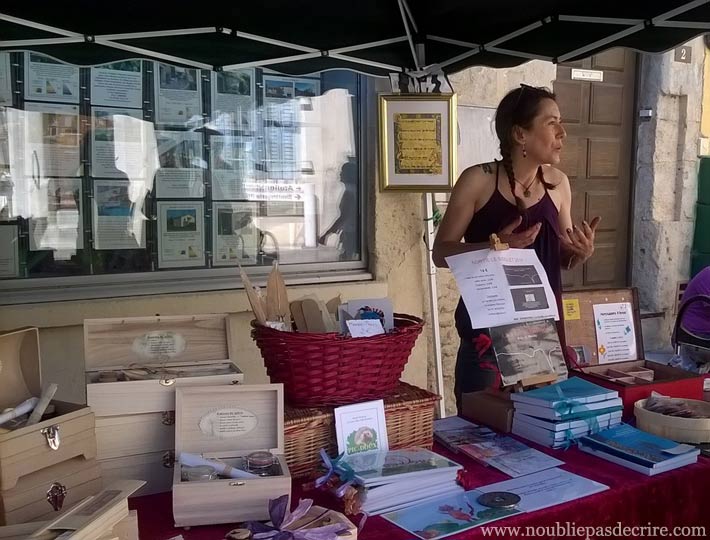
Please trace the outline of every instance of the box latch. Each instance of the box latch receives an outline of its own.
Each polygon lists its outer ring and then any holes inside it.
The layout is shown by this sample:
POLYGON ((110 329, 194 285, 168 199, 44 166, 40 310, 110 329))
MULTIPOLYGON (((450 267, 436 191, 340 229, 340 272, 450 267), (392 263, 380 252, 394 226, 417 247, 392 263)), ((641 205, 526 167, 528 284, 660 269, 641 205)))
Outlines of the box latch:
POLYGON ((59 425, 53 425, 46 428, 44 428, 40 431, 45 437, 47 443, 49 447, 53 450, 58 450, 60 446, 61 440, 60 442, 59 425))
POLYGON ((56 512, 62 509, 65 498, 67 494, 67 488, 63 485, 55 481, 46 492, 46 498, 49 503, 56 512))
POLYGON ((174 451, 167 451, 163 456, 163 466, 166 468, 174 468, 175 460, 175 455, 174 451))
POLYGON ((175 378, 162 378, 164 379, 160 379, 159 384, 163 386, 168 387, 172 386, 175 384, 176 380, 175 378))
POLYGON ((170 426, 175 424, 175 412, 173 411, 163 411, 161 421, 163 425, 165 425, 170 426))

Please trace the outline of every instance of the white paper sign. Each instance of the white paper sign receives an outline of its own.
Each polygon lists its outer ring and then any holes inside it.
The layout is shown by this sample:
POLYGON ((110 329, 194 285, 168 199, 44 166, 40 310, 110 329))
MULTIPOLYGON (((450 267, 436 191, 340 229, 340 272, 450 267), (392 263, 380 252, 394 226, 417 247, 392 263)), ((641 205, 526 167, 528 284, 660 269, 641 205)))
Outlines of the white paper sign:
POLYGON ((383 326, 379 320, 363 319, 360 320, 353 319, 345 321, 352 338, 364 337, 368 337, 376 335, 380 335, 385 333, 383 326))
POLYGON ((631 303, 614 303, 593 305, 597 343, 598 360, 600 364, 616 362, 637 360, 637 349, 634 325, 633 310, 631 303))
POLYGON ((381 452, 389 450, 383 400, 375 400, 358 404, 334 408, 334 413, 336 429, 336 435, 338 446, 338 452, 347 455, 381 452))
POLYGON ((25 98, 31 100, 37 100, 72 103, 79 104, 80 71, 79 67, 63 63, 48 56, 28 51, 25 55, 25 98))
POLYGON ((141 108, 143 104, 142 67, 142 60, 127 60, 91 68, 91 102, 96 105, 141 108))
POLYGON ((204 218, 204 202, 174 202, 160 201, 157 203, 159 220, 159 268, 170 267, 205 266, 205 261, 204 247, 205 243, 204 218))
POLYGON ((258 240, 257 219, 257 203, 245 202, 214 202, 213 207, 213 266, 253 265, 257 263, 258 240))
POLYGON ((132 182, 120 180, 94 180, 93 210, 92 214, 94 237, 94 249, 102 250, 135 249, 141 249, 145 247, 145 235, 147 219, 143 212, 144 201, 147 194, 147 188, 144 182, 132 182))
POLYGON ((559 319, 557 303, 545 271, 534 250, 513 248, 502 251, 484 250, 468 252, 445 258, 459 287, 461 295, 470 317, 473 328, 487 328, 531 320, 547 318, 559 319))
POLYGON ((156 94, 156 123, 179 125, 185 125, 191 121, 195 122, 202 121, 201 92, 201 77, 199 69, 181 67, 157 62, 154 67, 154 75, 156 94))
POLYGON ((145 178, 145 154, 144 141, 145 131, 141 110, 92 107, 92 136, 91 140, 92 156, 91 175, 95 177, 118 178, 130 179, 145 178))
POLYGON ((202 198, 204 194, 204 172, 207 166, 202 157, 202 137, 201 133, 178 131, 155 131, 160 164, 160 168, 156 173, 156 189, 158 198, 202 198))

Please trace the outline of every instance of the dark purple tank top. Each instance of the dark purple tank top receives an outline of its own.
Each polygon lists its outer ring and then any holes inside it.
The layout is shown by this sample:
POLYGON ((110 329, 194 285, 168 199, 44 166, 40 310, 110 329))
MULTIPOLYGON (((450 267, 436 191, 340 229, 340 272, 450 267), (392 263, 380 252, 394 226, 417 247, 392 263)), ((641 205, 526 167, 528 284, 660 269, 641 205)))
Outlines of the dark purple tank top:
MULTIPOLYGON (((539 222, 543 224, 531 248, 535 250, 546 272, 560 309, 561 291, 561 267, 558 210, 547 190, 541 200, 527 209, 520 226, 516 230, 523 230, 539 222)), ((519 217, 519 212, 516 205, 507 200, 499 190, 498 181, 499 162, 496 162, 496 187, 491 197, 481 209, 476 212, 464 234, 464 242, 469 243, 488 242, 490 234, 496 233, 519 217)), ((481 331, 471 327, 471 321, 463 301, 460 299, 455 312, 455 320, 457 331, 462 339, 469 340, 476 337, 481 331)), ((537 172, 542 177, 542 170, 537 172)))

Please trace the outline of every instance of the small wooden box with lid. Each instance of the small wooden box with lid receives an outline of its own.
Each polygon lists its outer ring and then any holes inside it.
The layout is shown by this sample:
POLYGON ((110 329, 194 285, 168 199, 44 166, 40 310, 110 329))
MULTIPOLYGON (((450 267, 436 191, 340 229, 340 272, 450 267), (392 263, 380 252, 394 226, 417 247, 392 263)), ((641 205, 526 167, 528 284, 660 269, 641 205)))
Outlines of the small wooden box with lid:
POLYGON ((284 454, 284 414, 283 387, 280 383, 238 386, 180 387, 176 389, 176 434, 175 447, 178 460, 183 453, 199 455, 207 459, 214 458, 234 468, 253 473, 254 477, 234 479, 183 480, 181 466, 176 462, 173 479, 173 514, 176 526, 187 526, 269 519, 268 508, 269 500, 291 493, 291 478, 284 454), (249 456, 256 453, 261 458, 258 469, 250 467, 249 456), (265 456, 269 458, 268 464, 261 461, 265 456))
POLYGON ((96 415, 96 433, 98 457, 106 481, 133 477, 147 482, 138 495, 169 491, 171 487, 174 440, 175 388, 184 385, 200 385, 237 384, 243 380, 243 372, 232 362, 228 318, 225 314, 140 317, 84 320, 84 348, 86 371, 87 402, 96 415))
MULTIPOLYGON (((96 454, 95 419, 91 409, 87 406, 53 400, 54 413, 49 418, 32 425, 10 429, 0 429, 0 526, 48 518, 62 508, 63 504, 101 491, 100 471, 95 461, 96 454)), ((13 408, 31 397, 40 397, 42 390, 38 328, 30 327, 0 333, 0 409, 13 408)))

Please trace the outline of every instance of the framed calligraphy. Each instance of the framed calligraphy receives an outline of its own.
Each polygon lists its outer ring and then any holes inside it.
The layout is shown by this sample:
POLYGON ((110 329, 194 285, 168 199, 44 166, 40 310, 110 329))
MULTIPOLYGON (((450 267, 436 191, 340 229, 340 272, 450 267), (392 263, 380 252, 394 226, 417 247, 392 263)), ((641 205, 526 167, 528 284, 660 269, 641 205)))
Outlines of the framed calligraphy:
POLYGON ((456 172, 456 94, 380 94, 379 99, 380 175, 380 190, 395 190, 417 192, 448 192, 452 189, 456 172))

